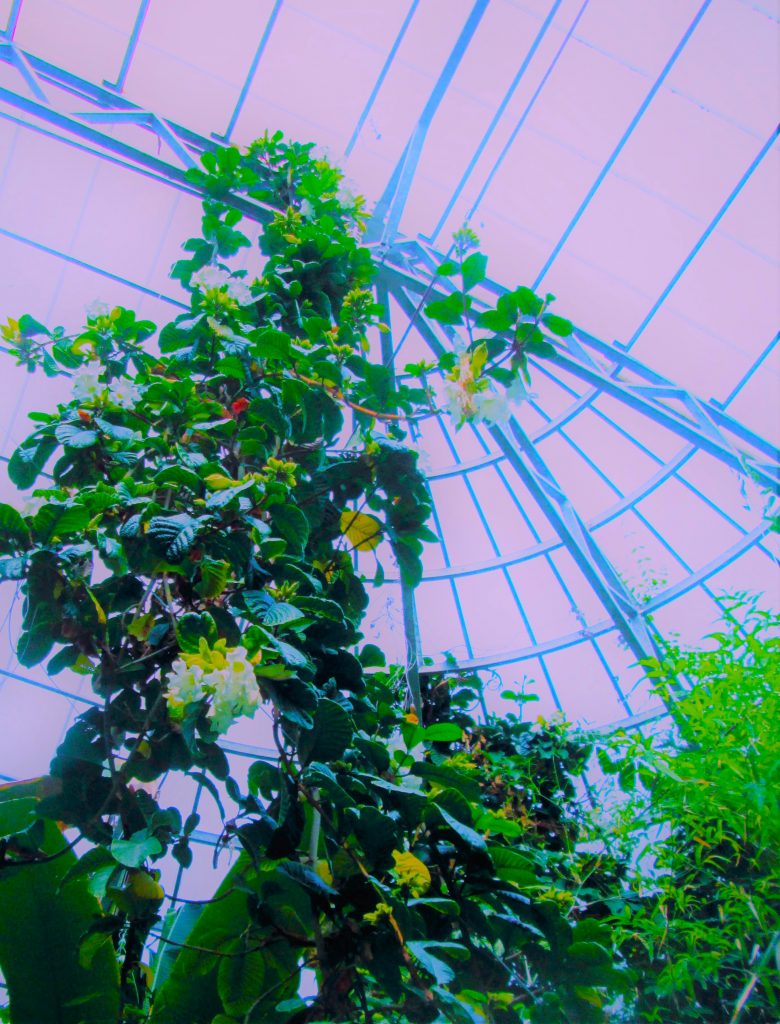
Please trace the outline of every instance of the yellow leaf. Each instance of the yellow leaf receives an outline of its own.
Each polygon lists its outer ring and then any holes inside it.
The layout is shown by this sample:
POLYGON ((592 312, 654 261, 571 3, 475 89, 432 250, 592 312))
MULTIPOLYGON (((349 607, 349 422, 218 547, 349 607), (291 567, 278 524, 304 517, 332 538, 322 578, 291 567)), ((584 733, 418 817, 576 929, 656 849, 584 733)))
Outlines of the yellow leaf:
POLYGON ((411 892, 417 896, 422 895, 429 887, 431 883, 431 877, 429 869, 422 861, 409 852, 393 851, 392 855, 395 863, 395 873, 399 882, 408 886, 411 892))
POLYGON ((157 880, 152 875, 145 871, 132 871, 128 886, 129 891, 137 898, 142 900, 159 901, 164 899, 165 895, 164 891, 157 880))
POLYGON ((331 869, 327 860, 320 859, 315 862, 315 870, 317 875, 328 885, 333 885, 333 875, 331 869))
POLYGON ((134 619, 128 626, 127 631, 129 634, 137 639, 144 640, 147 638, 154 624, 155 618, 153 614, 150 613, 134 619))
POLYGON ((366 551, 375 549, 381 540, 382 528, 381 523, 373 516, 345 509, 340 518, 340 529, 357 551, 366 551))
POLYGON ((240 482, 221 474, 216 473, 205 476, 204 481, 211 490, 221 490, 230 488, 235 486, 240 482))
POLYGON ((107 622, 106 614, 98 600, 88 586, 85 589, 95 608, 97 615, 98 621, 101 625, 105 625, 107 622))

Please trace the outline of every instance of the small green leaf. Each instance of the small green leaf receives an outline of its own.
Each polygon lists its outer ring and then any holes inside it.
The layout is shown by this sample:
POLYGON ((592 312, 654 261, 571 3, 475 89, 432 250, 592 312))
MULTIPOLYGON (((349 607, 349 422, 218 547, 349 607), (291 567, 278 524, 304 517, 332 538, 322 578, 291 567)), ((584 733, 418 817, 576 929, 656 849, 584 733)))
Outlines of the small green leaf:
POLYGON ((428 742, 457 742, 463 740, 463 729, 455 723, 445 722, 432 724, 425 729, 423 735, 423 739, 428 742))
POLYGON ((204 638, 211 647, 218 638, 218 630, 213 617, 207 612, 201 613, 187 613, 179 617, 176 622, 176 638, 183 653, 198 653, 200 638, 204 638))
POLYGON ((551 313, 547 313, 542 316, 541 321, 551 333, 559 337, 569 337, 573 332, 573 326, 572 322, 568 320, 551 313))
POLYGON ((485 279, 486 275, 487 256, 479 252, 474 252, 466 258, 462 266, 463 289, 466 293, 485 279))
POLYGON ((111 845, 111 853, 118 862, 126 867, 133 868, 138 868, 149 858, 162 852, 162 845, 156 837, 150 835, 146 828, 135 833, 128 839, 114 839, 111 845))
POLYGON ((464 309, 464 299, 459 293, 454 293, 443 300, 437 300, 428 304, 425 308, 425 313, 429 318, 445 325, 461 325, 464 309))
POLYGON ((435 978, 438 984, 445 984, 452 981, 455 977, 455 970, 441 958, 442 954, 461 961, 469 959, 468 949, 459 944, 448 942, 429 941, 411 941, 407 942, 408 949, 425 970, 435 978))

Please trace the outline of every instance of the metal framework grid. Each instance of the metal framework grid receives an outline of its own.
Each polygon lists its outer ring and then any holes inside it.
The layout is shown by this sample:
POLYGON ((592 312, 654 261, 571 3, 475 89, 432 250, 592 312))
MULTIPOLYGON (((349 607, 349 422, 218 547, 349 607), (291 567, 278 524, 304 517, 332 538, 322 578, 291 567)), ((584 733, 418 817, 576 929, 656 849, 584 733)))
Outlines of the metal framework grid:
MULTIPOLYGON (((767 541, 768 521, 748 531, 681 472, 699 451, 775 494, 780 488, 780 456, 776 447, 729 415, 728 406, 759 370, 777 343, 777 334, 722 402, 702 400, 631 356, 632 348, 777 140, 776 130, 761 148, 627 342, 608 344, 582 331, 557 343, 556 361, 533 366, 534 374, 551 381, 568 396, 565 409, 553 416, 532 401, 543 425, 529 430, 513 419, 507 427, 466 428, 477 456, 464 457, 445 422, 436 424, 453 463, 430 473, 431 485, 454 478, 462 479, 493 551, 491 559, 454 565, 436 512, 434 518, 441 541, 443 565, 426 573, 426 582, 438 582, 449 588, 463 642, 462 668, 489 668, 536 659, 555 706, 564 710, 547 658, 582 643, 591 649, 614 688, 623 725, 639 725, 664 712, 658 707, 637 711, 599 642, 615 630, 635 661, 657 653, 652 614, 698 586, 713 597, 708 581, 750 549, 773 560, 767 541), (739 540, 694 571, 637 506, 663 482, 674 479, 738 531, 739 540), (556 639, 538 640, 511 569, 541 558, 574 609, 578 603, 555 557, 565 550, 604 608, 606 615, 556 639), (646 602, 637 598, 602 549, 597 531, 630 509, 688 573, 681 581, 660 588, 646 602), (472 640, 460 590, 463 580, 493 571, 501 575, 530 641, 498 653, 480 654, 472 640), (655 471, 632 493, 622 493, 565 431, 584 410, 609 423, 655 463, 655 471), (582 517, 540 450, 540 443, 554 435, 566 440, 613 492, 615 502, 593 521, 582 517), (483 508, 474 481, 487 468, 494 470, 535 542, 508 555, 493 533, 489 509, 483 508), (616 423, 602 407, 605 397, 659 425, 679 440, 681 448, 665 459, 616 423), (522 483, 525 501, 535 504, 535 517, 529 516, 516 491, 516 479, 522 483), (551 529, 543 537, 537 514, 551 529)), ((230 140, 284 2, 275 0, 224 135, 207 138, 130 102, 123 94, 151 0, 141 0, 117 79, 97 85, 22 50, 13 40, 23 0, 14 0, 6 30, 0 33, 0 61, 17 74, 17 88, 0 87, 0 117, 158 181, 163 186, 196 194, 184 175, 201 153, 230 140), (153 154, 109 134, 112 128, 129 124, 144 128, 156 140, 158 152, 153 154)), ((488 0, 476 0, 378 203, 367 237, 381 266, 376 290, 392 315, 392 340, 382 355, 388 361, 402 357, 408 337, 416 335, 435 354, 452 344, 451 333, 422 322, 418 311, 443 286, 434 273, 444 255, 434 247, 445 223, 562 3, 555 0, 430 238, 400 236, 399 225, 432 120, 488 6, 488 0)), ((533 283, 537 288, 711 4, 705 0, 533 283)), ((181 302, 0 225, 1 235, 177 307, 181 302)), ((562 55, 589 3, 584 0, 471 209, 471 217, 562 55)), ((352 133, 346 154, 354 147, 419 6, 413 1, 352 133)), ((61 697, 74 712, 92 699, 10 670, 0 670, 9 686, 26 685, 61 697)), ((413 596, 403 594, 404 622, 412 667, 434 672, 445 664, 423 665, 413 596)), ((232 743, 227 752, 238 758, 263 756, 263 748, 232 743)), ((247 217, 262 220, 267 212, 249 202, 241 205, 247 217)), ((217 837, 206 830, 195 838, 211 844, 217 837)), ((488 282, 486 296, 501 293, 500 284, 488 282)))

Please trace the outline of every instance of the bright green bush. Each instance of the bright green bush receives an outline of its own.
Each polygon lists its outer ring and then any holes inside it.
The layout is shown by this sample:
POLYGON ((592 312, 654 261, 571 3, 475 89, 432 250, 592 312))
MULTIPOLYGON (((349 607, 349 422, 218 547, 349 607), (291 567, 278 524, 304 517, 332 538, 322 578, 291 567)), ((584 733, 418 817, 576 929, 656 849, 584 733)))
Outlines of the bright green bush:
POLYGON ((661 696, 668 701, 675 729, 665 741, 636 737, 618 739, 619 759, 600 752, 602 767, 620 774, 621 785, 631 794, 620 815, 618 837, 637 864, 624 910, 614 919, 616 943, 636 973, 636 1017, 643 1021, 773 1024, 780 1013, 778 970, 780 912, 780 620, 743 600, 731 603, 722 631, 713 635, 714 648, 705 652, 685 652, 671 646, 662 662, 647 666, 661 696), (680 694, 680 679, 690 680, 690 692, 680 694))

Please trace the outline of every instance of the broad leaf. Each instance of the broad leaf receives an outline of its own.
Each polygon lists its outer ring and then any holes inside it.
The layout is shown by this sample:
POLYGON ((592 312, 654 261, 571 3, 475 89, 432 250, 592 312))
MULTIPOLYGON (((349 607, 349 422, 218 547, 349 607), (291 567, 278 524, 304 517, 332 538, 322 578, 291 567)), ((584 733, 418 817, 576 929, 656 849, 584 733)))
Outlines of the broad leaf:
POLYGON ((76 855, 66 849, 65 840, 54 822, 47 822, 43 849, 57 859, 30 867, 6 867, 0 874, 0 966, 7 985, 11 1008, 10 1024, 115 1024, 119 1014, 119 983, 117 962, 110 942, 100 943, 87 969, 79 963, 80 938, 101 914, 100 903, 88 892, 85 880, 80 879, 60 890, 60 882, 77 862, 76 855))

